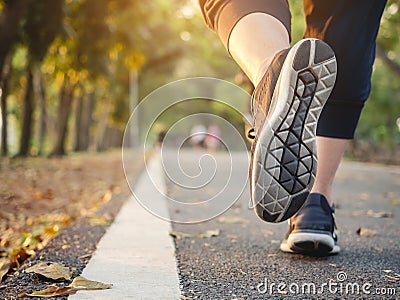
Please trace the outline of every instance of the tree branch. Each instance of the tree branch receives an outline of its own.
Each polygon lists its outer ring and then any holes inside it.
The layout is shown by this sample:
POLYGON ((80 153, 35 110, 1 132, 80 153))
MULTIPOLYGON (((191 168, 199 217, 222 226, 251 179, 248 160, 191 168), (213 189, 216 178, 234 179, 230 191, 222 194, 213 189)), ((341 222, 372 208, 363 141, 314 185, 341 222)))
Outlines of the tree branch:
POLYGON ((400 64, 395 61, 389 57, 388 56, 386 52, 378 45, 376 47, 376 55, 394 72, 399 76, 400 76, 400 64))

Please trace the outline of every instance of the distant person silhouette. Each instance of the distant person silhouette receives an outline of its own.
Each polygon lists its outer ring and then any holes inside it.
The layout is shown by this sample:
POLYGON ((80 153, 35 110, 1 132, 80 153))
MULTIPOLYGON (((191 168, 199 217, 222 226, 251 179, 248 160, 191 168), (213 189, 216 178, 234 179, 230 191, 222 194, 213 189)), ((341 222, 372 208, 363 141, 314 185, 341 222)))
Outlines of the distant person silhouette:
POLYGON ((204 148, 204 144, 207 133, 207 129, 204 125, 198 124, 194 126, 193 126, 190 133, 191 137, 190 136, 190 141, 193 147, 197 149, 199 149, 204 148))

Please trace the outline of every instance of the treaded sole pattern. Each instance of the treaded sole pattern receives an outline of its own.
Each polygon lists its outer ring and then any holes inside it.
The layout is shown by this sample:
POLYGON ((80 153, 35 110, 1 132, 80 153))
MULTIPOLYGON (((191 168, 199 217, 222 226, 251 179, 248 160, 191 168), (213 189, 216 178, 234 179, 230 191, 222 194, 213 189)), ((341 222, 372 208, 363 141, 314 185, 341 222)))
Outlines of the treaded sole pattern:
POLYGON ((324 42, 313 39, 305 39, 294 46, 285 61, 281 76, 278 82, 279 86, 275 91, 277 99, 275 108, 280 114, 276 117, 268 120, 261 130, 253 159, 252 196, 256 212, 261 219, 270 222, 280 222, 289 218, 299 210, 306 200, 315 178, 317 163, 315 140, 317 122, 323 107, 329 96, 334 84, 336 76, 336 62, 333 51, 324 42))

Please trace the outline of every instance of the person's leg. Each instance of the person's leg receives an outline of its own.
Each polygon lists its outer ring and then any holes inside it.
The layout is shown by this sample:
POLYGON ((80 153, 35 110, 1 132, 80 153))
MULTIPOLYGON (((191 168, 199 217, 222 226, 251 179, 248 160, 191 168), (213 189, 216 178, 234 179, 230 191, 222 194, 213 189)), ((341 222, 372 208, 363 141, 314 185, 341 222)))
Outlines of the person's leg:
POLYGON ((287 0, 199 0, 200 5, 205 21, 210 28, 217 33, 223 43, 234 59, 250 79, 255 86, 256 86, 275 54, 281 50, 289 47, 291 27, 291 16, 287 0))
POLYGON ((314 37, 325 41, 333 48, 338 64, 338 72, 335 86, 323 110, 319 120, 317 131, 317 143, 318 165, 317 175, 312 192, 322 193, 332 205, 332 185, 336 172, 348 143, 353 137, 364 103, 368 97, 371 85, 370 81, 375 54, 375 42, 382 13, 386 2, 385 0, 371 1, 359 0, 349 1, 345 0, 328 2, 323 0, 303 0, 307 26, 304 37, 314 37))
POLYGON ((321 254, 334 254, 340 251, 335 232, 334 207, 332 203, 332 184, 338 167, 349 140, 353 138, 363 105, 369 95, 371 85, 370 81, 375 54, 375 41, 386 0, 355 0, 351 1, 343 0, 332 1, 316 0, 303 0, 307 25, 304 36, 322 39, 332 47, 335 53, 338 65, 336 84, 326 104, 318 121, 317 138, 318 167, 315 181, 312 191, 304 205, 295 216, 290 219, 289 231, 286 238, 281 245, 281 250, 285 252, 303 252, 321 254))
POLYGON ((317 143, 318 165, 315 181, 311 193, 318 193, 324 195, 327 199, 329 204, 332 206, 333 202, 332 191, 332 186, 335 176, 336 172, 338 168, 342 157, 350 141, 346 139, 340 139, 324 137, 317 137, 317 143))
POLYGON ((281 22, 273 16, 263 13, 252 13, 244 17, 236 24, 231 33, 228 43, 229 52, 237 63, 256 87, 266 71, 276 53, 289 47, 289 33, 281 22))
POLYGON ((248 75, 256 87, 252 99, 252 111, 254 118, 254 143, 251 151, 250 174, 250 188, 257 215, 264 220, 270 222, 279 222, 291 217, 302 206, 311 189, 316 171, 316 158, 315 133, 318 118, 334 84, 336 73, 336 61, 332 49, 324 43, 315 39, 305 39, 290 48, 290 12, 287 0, 200 0, 201 8, 207 23, 218 35, 235 60, 248 75))

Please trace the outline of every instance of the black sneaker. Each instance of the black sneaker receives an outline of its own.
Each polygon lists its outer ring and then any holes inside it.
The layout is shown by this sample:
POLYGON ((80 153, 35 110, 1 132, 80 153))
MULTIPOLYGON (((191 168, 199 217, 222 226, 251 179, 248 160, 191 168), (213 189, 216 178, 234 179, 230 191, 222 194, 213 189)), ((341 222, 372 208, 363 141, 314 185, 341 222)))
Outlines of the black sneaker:
POLYGON ((317 122, 322 109, 330 94, 336 80, 336 61, 334 53, 330 47, 322 41, 315 39, 303 39, 291 48, 281 51, 276 55, 266 73, 255 90, 252 101, 252 111, 255 120, 254 141, 251 151, 250 174, 250 184, 251 196, 257 215, 264 220, 270 222, 280 222, 289 218, 298 211, 306 199, 313 184, 317 167, 317 163, 315 139, 317 122))
POLYGON ((281 243, 280 247, 281 251, 286 252, 312 255, 317 256, 322 256, 340 253, 340 248, 337 244, 337 236, 335 232, 334 207, 329 205, 326 199, 322 194, 312 193, 308 197, 304 205, 297 214, 290 219, 289 224, 289 230, 284 241, 281 243))

